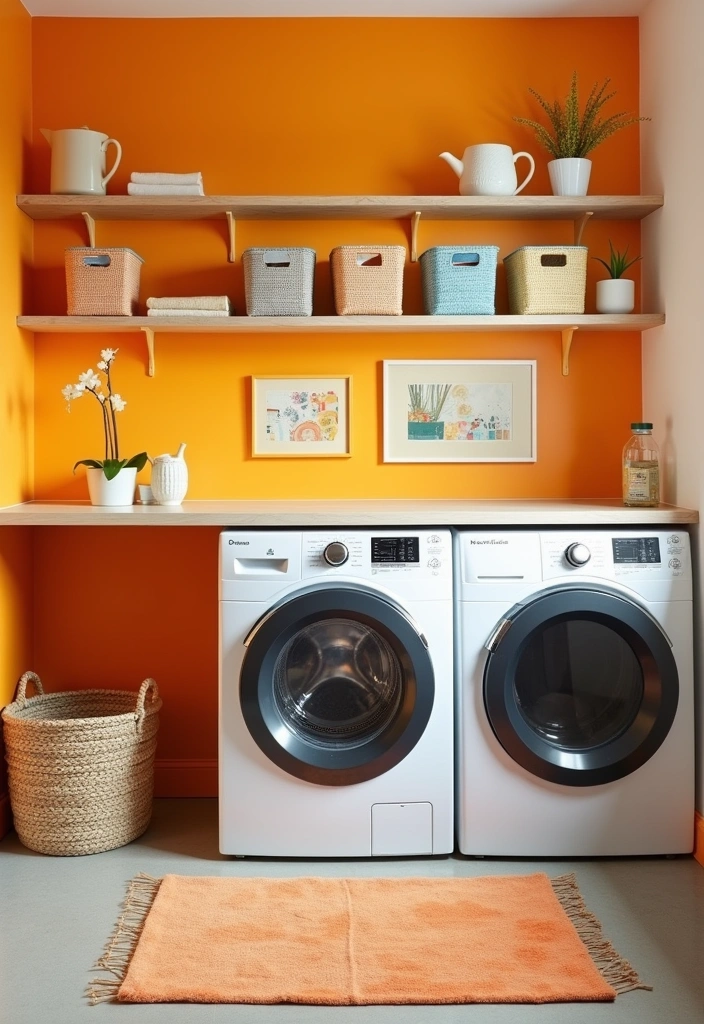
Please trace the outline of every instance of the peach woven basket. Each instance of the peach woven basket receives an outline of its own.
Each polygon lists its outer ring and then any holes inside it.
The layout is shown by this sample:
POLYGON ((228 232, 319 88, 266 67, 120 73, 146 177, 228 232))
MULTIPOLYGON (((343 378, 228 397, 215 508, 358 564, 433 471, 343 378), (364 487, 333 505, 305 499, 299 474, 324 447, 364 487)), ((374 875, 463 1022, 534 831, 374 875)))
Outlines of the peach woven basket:
POLYGON ((132 315, 137 312, 142 258, 129 248, 107 248, 73 247, 65 250, 65 263, 68 315, 132 315))
POLYGON ((330 258, 335 306, 337 315, 375 314, 382 315, 402 315, 403 275, 406 253, 404 246, 361 246, 343 245, 332 250, 330 258))
POLYGON ((39 676, 27 671, 19 681, 15 700, 2 711, 11 805, 17 834, 24 845, 40 853, 70 856, 102 852, 127 844, 144 832, 152 815, 153 769, 161 702, 154 679, 145 679, 137 693, 118 690, 85 690, 45 694, 39 676), (29 699, 25 691, 31 681, 38 693, 29 699))

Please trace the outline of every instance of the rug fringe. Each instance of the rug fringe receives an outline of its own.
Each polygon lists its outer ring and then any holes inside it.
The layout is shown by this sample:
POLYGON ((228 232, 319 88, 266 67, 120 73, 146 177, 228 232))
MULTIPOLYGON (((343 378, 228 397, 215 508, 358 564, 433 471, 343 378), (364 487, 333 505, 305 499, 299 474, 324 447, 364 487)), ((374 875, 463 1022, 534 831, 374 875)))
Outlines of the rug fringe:
POLYGON ((89 983, 86 994, 91 1005, 115 1000, 138 942, 148 913, 159 890, 161 879, 141 872, 129 882, 126 895, 118 921, 113 932, 106 945, 103 953, 97 961, 93 969, 106 971, 114 976, 110 978, 103 977, 94 979, 89 983))
POLYGON ((585 946, 602 977, 620 994, 640 989, 652 992, 652 986, 642 983, 637 973, 628 961, 621 957, 610 942, 604 938, 601 924, 594 914, 588 910, 579 890, 575 874, 572 873, 550 879, 554 893, 585 946))

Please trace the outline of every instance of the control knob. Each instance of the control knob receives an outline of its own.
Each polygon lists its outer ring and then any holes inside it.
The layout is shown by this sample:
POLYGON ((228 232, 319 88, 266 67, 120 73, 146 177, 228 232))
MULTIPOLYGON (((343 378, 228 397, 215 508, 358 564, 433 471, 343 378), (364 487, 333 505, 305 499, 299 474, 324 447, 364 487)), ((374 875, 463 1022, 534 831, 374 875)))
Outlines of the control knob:
POLYGON ((349 551, 346 545, 341 542, 332 542, 325 547, 323 554, 325 561, 330 565, 335 567, 343 565, 349 559, 349 551))
POLYGON ((568 563, 575 567, 580 567, 588 563, 591 558, 591 553, 589 549, 585 544, 577 542, 569 545, 565 551, 565 557, 568 563))

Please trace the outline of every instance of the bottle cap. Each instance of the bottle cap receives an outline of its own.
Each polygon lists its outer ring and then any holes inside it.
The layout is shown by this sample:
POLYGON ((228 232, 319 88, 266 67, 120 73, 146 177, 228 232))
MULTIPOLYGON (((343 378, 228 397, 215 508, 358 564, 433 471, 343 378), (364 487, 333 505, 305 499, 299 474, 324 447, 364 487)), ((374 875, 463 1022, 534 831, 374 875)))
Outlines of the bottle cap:
POLYGON ((652 430, 653 424, 649 422, 635 422, 631 424, 631 430, 652 430))

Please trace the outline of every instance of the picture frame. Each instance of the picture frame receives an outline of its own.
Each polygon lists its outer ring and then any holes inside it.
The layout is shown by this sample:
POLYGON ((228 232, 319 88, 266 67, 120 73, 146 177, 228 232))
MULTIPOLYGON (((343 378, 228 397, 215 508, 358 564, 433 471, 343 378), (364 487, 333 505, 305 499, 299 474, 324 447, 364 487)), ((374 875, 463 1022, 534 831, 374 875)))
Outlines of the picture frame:
POLYGON ((252 457, 350 457, 350 419, 351 375, 317 376, 267 376, 252 376, 252 457))
POLYGON ((536 462, 536 360, 389 360, 383 362, 383 462, 536 462))

